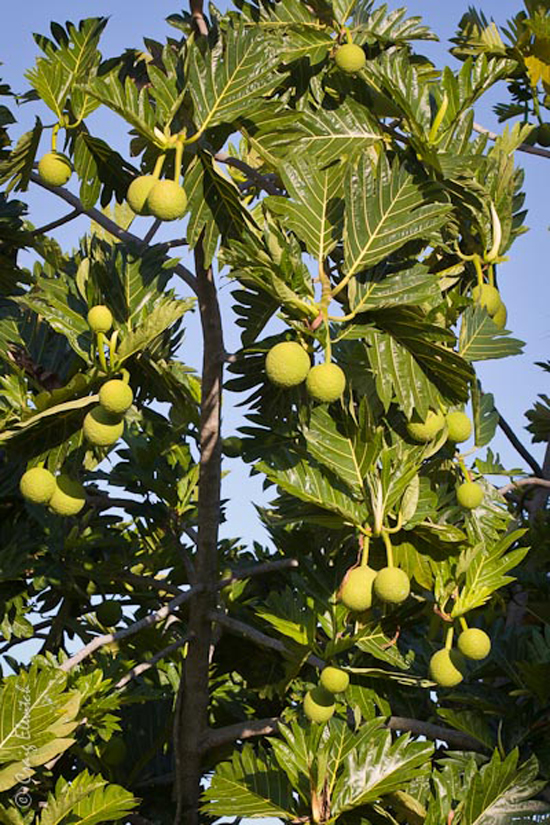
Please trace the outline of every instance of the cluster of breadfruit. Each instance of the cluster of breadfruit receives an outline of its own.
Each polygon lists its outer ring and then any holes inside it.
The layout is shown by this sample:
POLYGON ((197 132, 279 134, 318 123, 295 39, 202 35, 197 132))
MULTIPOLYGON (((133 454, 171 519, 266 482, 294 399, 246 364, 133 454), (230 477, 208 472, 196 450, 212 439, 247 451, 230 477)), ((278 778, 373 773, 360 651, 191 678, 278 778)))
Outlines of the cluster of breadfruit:
POLYGON ((308 692, 304 698, 303 707, 304 712, 308 719, 315 723, 323 723, 328 721, 333 715, 335 711, 335 696, 346 691, 349 685, 349 675, 343 670, 333 666, 326 666, 321 673, 319 685, 308 692))
POLYGON ((486 658, 491 650, 491 642, 489 636, 483 630, 476 628, 469 628, 465 626, 458 638, 458 650, 447 646, 434 653, 430 660, 429 669, 431 678, 441 687, 453 687, 462 682, 466 671, 466 659, 480 661, 486 658))
POLYGON ((322 403, 330 403, 339 399, 344 392, 346 381, 344 372, 338 365, 328 362, 311 367, 310 357, 306 351, 297 341, 286 341, 277 344, 269 350, 265 362, 266 375, 269 381, 276 386, 283 389, 288 389, 299 386, 305 381, 307 391, 311 398, 322 403))
POLYGON ((477 285, 472 291, 472 297, 476 303, 486 309, 487 312, 495 324, 500 329, 504 329, 507 321, 507 310, 505 305, 501 298, 499 291, 495 286, 485 283, 477 285))

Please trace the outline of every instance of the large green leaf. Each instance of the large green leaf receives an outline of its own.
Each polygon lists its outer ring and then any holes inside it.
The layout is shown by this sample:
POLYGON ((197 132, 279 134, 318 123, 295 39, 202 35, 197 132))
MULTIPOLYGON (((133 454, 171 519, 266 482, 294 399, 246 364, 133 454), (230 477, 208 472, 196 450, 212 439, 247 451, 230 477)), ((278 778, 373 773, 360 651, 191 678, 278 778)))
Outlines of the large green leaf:
POLYGON ((523 351, 523 342, 517 339, 509 337, 509 332, 498 328, 492 319, 482 307, 477 306, 468 308, 463 314, 459 342, 459 350, 462 357, 469 362, 506 357, 519 354, 523 351))
POLYGON ((356 168, 350 166, 347 174, 346 189, 346 214, 344 236, 344 249, 346 278, 350 277, 386 258, 412 240, 421 238, 427 242, 437 237, 437 231, 443 224, 450 210, 449 206, 437 200, 438 193, 435 188, 419 182, 396 160, 391 167, 383 155, 375 167, 366 156, 361 159, 356 168))
POLYGON ((125 335, 116 354, 122 362, 134 354, 142 351, 156 338, 168 329, 188 311, 194 307, 194 299, 175 300, 166 296, 161 299, 138 327, 125 335))
POLYGON ((138 800, 129 792, 120 786, 108 783, 101 777, 91 776, 86 770, 67 782, 62 776, 57 780, 54 792, 50 792, 40 818, 39 825, 60 825, 64 820, 75 824, 96 825, 103 822, 115 821, 124 817, 136 807, 138 800))
POLYGON ((487 445, 491 441, 495 434, 498 425, 499 415, 494 406, 494 396, 490 393, 484 393, 478 383, 475 380, 472 384, 472 403, 475 438, 475 443, 478 448, 487 445))
POLYGON ((119 115, 151 143, 162 149, 165 142, 155 133, 156 119, 155 111, 150 102, 148 89, 140 88, 131 78, 126 77, 123 83, 119 78, 118 67, 105 76, 92 78, 86 85, 82 87, 82 91, 90 96, 95 100, 109 108, 119 115))
POLYGON ((0 183, 8 182, 7 191, 26 191, 31 175, 43 128, 40 120, 37 116, 33 129, 23 134, 19 139, 16 145, 7 158, 0 163, 0 183))
POLYGON ((263 816, 290 819, 295 817, 295 805, 292 795, 292 790, 287 777, 268 756, 264 756, 261 751, 256 754, 250 745, 245 745, 240 753, 235 752, 231 760, 218 765, 209 786, 204 792, 202 810, 213 817, 226 816, 258 817, 263 816))
POLYGON ((367 273, 365 277, 358 277, 351 282, 348 288, 348 297, 351 310, 357 314, 368 311, 400 306, 425 304, 442 299, 437 277, 428 271, 426 266, 418 264, 399 272, 382 278, 376 276, 376 272, 367 273))

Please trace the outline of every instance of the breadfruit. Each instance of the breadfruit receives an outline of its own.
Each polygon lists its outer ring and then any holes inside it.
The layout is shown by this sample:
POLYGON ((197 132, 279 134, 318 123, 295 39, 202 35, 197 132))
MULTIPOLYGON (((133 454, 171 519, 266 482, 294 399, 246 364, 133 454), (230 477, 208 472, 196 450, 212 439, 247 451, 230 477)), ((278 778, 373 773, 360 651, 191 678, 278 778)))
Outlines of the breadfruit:
POLYGON ((468 658, 474 660, 481 660, 487 657, 491 650, 491 641, 486 632, 476 628, 470 628, 465 630, 459 635, 458 642, 458 647, 461 653, 468 658))
POLYGON ((100 406, 95 406, 85 417, 83 423, 83 430, 84 436, 92 445, 104 447, 113 445, 123 434, 124 426, 123 420, 118 416, 112 414, 100 406))
POLYGON ((337 365, 332 363, 325 363, 313 367, 309 372, 306 379, 306 387, 309 395, 315 400, 324 403, 331 403, 339 399, 344 391, 346 383, 345 375, 341 368, 337 365))
POLYGON ((501 300, 500 306, 492 317, 494 324, 500 329, 504 329, 506 325, 507 321, 507 309, 504 303, 501 300))
POLYGON ((111 627, 117 624, 120 620, 122 616, 122 608, 119 602, 112 600, 106 600, 97 606, 96 611, 96 617, 100 623, 106 627, 111 627))
POLYGON ((152 175, 143 175, 134 179, 128 188, 126 198, 131 209, 138 215, 146 215, 150 213, 147 206, 147 199, 153 186, 158 182, 158 179, 152 175))
POLYGON ((282 388, 288 388, 297 386, 305 380, 309 372, 311 365, 309 355, 298 342, 287 341, 277 344, 271 348, 267 354, 265 364, 267 378, 272 383, 282 388))
POLYGON ((126 412, 132 404, 133 400, 133 392, 127 383, 118 379, 111 379, 101 386, 99 393, 99 405, 108 412, 116 415, 120 415, 126 412))
POLYGON ((472 296, 475 302, 484 307, 490 316, 494 316, 501 304, 500 292, 494 286, 487 284, 480 285, 477 285, 472 291, 472 296))
POLYGON ((349 685, 349 675, 342 669, 331 666, 327 666, 322 671, 320 679, 321 686, 330 693, 333 694, 341 693, 346 691, 349 685))
POLYGON ((335 709, 334 696, 320 685, 307 693, 303 705, 304 713, 312 722, 319 723, 327 722, 333 716, 335 709))
POLYGON ((538 126, 536 138, 539 145, 547 148, 550 147, 550 123, 544 123, 538 126))
POLYGON ((453 649, 449 650, 444 648, 436 652, 431 658, 429 668, 431 678, 441 687, 453 687, 459 684, 463 680, 464 676, 465 664, 463 658, 459 652, 453 649))
POLYGON ((47 504, 50 500, 54 493, 56 488, 56 480, 52 473, 43 468, 35 467, 25 472, 21 478, 19 487, 21 493, 25 499, 37 504, 47 504))
POLYGON ((378 572, 374 581, 374 592, 381 601, 392 604, 398 604, 406 600, 410 593, 410 581, 408 576, 402 569, 395 567, 385 567, 378 572))
POLYGON ((101 753, 101 759, 108 765, 114 767, 121 764, 125 759, 127 755, 127 747, 123 739, 114 735, 105 745, 101 753))
POLYGON ((150 214, 157 219, 164 221, 171 221, 180 218, 185 214, 187 203, 187 198, 184 190, 179 184, 171 180, 160 180, 151 189, 147 198, 146 206, 150 214))
POLYGON ((456 492, 458 503, 463 507, 470 509, 475 509, 480 505, 484 497, 484 492, 482 487, 478 484, 474 482, 465 482, 458 486, 456 492))
POLYGON ((466 441, 470 437, 472 430, 472 425, 470 420, 466 414, 460 411, 453 411, 446 415, 446 422, 448 433, 448 439, 455 443, 460 443, 466 441))
POLYGON ((422 443, 426 443, 434 439, 443 428, 445 424, 445 419, 442 413, 429 410, 425 421, 410 421, 407 425, 407 430, 409 434, 414 440, 422 443))
POLYGON ((86 501, 86 494, 85 489, 77 480, 73 479, 67 475, 63 474, 56 478, 56 487, 52 496, 49 501, 49 508, 56 514, 62 516, 73 516, 78 514, 84 506, 86 501))
POLYGON ((355 73, 362 69, 366 63, 366 57, 365 53, 361 47, 355 44, 348 43, 339 47, 334 55, 335 62, 339 69, 350 74, 355 73))
POLYGON ((242 439, 237 436, 230 436, 222 440, 222 452, 225 457, 230 458, 237 458, 241 456, 242 452, 242 439))
POLYGON ((367 566, 351 569, 344 578, 340 592, 340 600, 349 610, 359 613, 369 609, 372 604, 372 593, 373 583, 377 575, 376 571, 367 566))
POLYGON ((52 152, 44 155, 38 163, 38 171, 41 178, 44 182, 52 186, 62 186, 70 179, 72 172, 72 166, 70 160, 63 154, 56 152, 52 152))
POLYGON ((96 305, 89 310, 87 317, 88 324, 93 332, 98 333, 100 332, 105 333, 111 329, 113 321, 112 313, 105 305, 96 305))

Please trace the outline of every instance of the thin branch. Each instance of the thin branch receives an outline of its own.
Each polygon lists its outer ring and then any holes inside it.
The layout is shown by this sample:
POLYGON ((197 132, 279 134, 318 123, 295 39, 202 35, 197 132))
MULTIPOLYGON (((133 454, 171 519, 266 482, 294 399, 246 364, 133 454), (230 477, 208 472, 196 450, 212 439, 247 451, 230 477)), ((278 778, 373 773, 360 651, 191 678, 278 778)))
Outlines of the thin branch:
MULTIPOLYGON (((438 740, 446 742, 453 748, 478 752, 486 752, 487 748, 480 742, 472 736, 445 727, 414 719, 392 716, 385 723, 380 719, 381 724, 389 730, 414 733, 414 735, 423 736, 431 740, 438 740)), ((211 729, 206 738, 203 747, 205 751, 233 741, 259 736, 274 734, 278 733, 279 725, 283 720, 273 717, 264 719, 243 722, 217 729, 211 729)))
POLYGON ((517 488, 528 486, 538 486, 550 488, 550 480, 533 477, 526 477, 510 483, 498 489, 498 493, 504 496, 509 493, 514 491, 517 488))
MULTIPOLYGON (((93 207, 88 209, 84 208, 79 198, 64 188, 51 186, 43 181, 37 173, 32 172, 29 179, 34 183, 56 195, 76 209, 80 210, 112 235, 121 241, 126 243, 135 245, 140 248, 144 248, 144 241, 136 235, 123 229, 99 210, 93 207)), ((196 279, 192 272, 180 263, 173 269, 195 293, 196 291, 196 279)))
POLYGON ((220 589, 236 581, 242 580, 251 577, 277 572, 284 569, 296 568, 300 565, 296 559, 283 559, 281 560, 275 560, 271 562, 265 562, 246 567, 240 568, 232 572, 231 576, 220 581, 217 587, 220 589))
POLYGON ((204 588, 197 586, 182 593, 177 597, 157 611, 152 613, 140 620, 121 630, 114 633, 106 634, 97 637, 70 658, 60 665, 60 669, 67 672, 101 647, 114 641, 118 641, 133 635, 143 629, 159 622, 166 618, 180 606, 187 601, 198 594, 204 588))
MULTIPOLYGON (((219 611, 213 611, 210 615, 212 620, 226 628, 230 633, 250 639, 261 647, 274 650, 286 657, 292 657, 294 654, 292 650, 287 647, 284 642, 273 638, 254 628, 238 620, 234 619, 219 611)), ((323 668, 325 664, 323 660, 313 654, 307 657, 307 663, 318 668, 323 668)))
POLYGON ((170 655, 179 648, 188 643, 191 639, 191 635, 186 635, 165 648, 153 656, 147 661, 134 666, 129 672, 116 683, 115 688, 120 690, 127 685, 134 678, 153 667, 157 662, 170 655))
POLYGON ((214 155, 214 160, 236 168, 246 174, 250 181, 257 185, 261 189, 265 190, 268 194, 275 195, 280 195, 280 190, 273 182, 271 178, 263 175, 243 161, 237 158, 232 157, 226 152, 221 151, 214 155))
POLYGON ((146 234, 143 239, 143 244, 149 245, 153 238, 156 233, 162 225, 162 220, 156 219, 146 234))
POLYGON ((505 420, 499 412, 499 417, 498 424, 510 442, 516 450, 524 459, 529 465, 537 477, 542 477, 544 474, 542 469, 539 464, 519 440, 508 423, 505 420))
POLYGON ((203 12, 203 0, 190 0, 191 13, 197 27, 198 33, 204 36, 208 35, 208 27, 203 12))
POLYGON ((82 214, 83 214, 83 209, 78 207, 66 215, 33 231, 31 236, 36 236, 45 234, 73 220, 82 214))
MULTIPOLYGON (((546 149, 540 148, 524 143, 519 145, 518 150, 527 153, 547 158, 550 158, 550 151, 546 149)), ((500 136, 495 133, 475 122, 473 126, 474 131, 487 136, 491 140, 495 141, 500 136)))
POLYGON ((171 584, 167 581, 162 579, 158 579, 152 576, 142 576, 125 570, 122 574, 115 576, 115 580, 122 581, 149 589, 153 589, 162 592, 170 593, 174 596, 178 596, 182 593, 181 589, 176 585, 171 584))

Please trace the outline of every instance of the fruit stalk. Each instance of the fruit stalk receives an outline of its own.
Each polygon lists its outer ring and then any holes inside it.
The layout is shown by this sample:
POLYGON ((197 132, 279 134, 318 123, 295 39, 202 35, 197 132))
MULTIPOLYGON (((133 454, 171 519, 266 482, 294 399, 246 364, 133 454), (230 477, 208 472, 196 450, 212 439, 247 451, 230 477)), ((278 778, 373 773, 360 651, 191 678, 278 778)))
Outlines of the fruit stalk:
POLYGON ((390 537, 386 529, 383 529, 381 534, 383 539, 386 551, 387 565, 390 568, 395 566, 394 564, 393 549, 390 537))
POLYGON ((451 624, 447 629, 445 639, 445 649, 450 650, 452 649, 453 642, 454 636, 454 628, 451 624))
POLYGON ((368 566, 369 553, 370 545, 370 537, 367 535, 360 536, 360 540, 362 543, 361 564, 362 568, 368 566))

